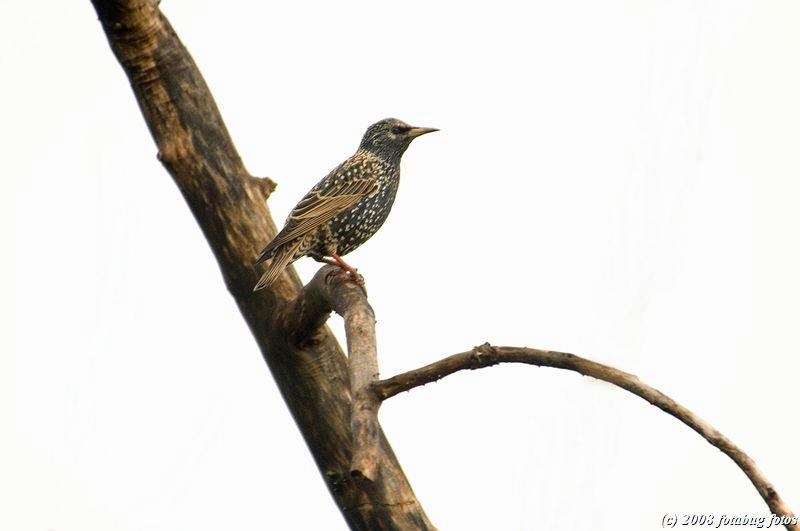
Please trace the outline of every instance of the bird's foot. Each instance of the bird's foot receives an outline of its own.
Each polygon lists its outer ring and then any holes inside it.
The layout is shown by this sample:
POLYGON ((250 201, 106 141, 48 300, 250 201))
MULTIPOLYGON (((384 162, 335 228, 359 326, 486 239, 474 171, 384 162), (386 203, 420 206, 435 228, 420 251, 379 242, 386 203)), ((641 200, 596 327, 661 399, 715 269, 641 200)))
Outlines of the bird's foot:
POLYGON ((336 265, 347 272, 350 279, 363 289, 366 295, 365 282, 364 277, 358 273, 357 269, 353 267, 348 264, 337 255, 332 255, 333 260, 329 262, 325 260, 327 263, 331 263, 331 265, 336 265))
POLYGON ((365 283, 364 277, 358 273, 357 272, 355 269, 351 271, 347 271, 348 274, 351 279, 352 280, 358 285, 362 287, 364 287, 365 283))

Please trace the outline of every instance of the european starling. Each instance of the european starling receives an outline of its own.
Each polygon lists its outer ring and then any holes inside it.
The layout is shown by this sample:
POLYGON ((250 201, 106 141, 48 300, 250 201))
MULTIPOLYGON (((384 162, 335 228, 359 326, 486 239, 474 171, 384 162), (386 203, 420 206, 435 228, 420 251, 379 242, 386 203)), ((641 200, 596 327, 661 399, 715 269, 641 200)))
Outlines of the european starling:
POLYGON ((399 183, 401 157, 415 137, 438 130, 433 128, 413 127, 395 118, 388 118, 371 125, 367 130, 356 153, 333 170, 310 190, 290 213, 283 228, 264 249, 256 263, 272 260, 254 288, 255 292, 271 285, 288 265, 303 256, 309 256, 318 261, 338 266, 348 271, 360 285, 364 279, 340 258, 368 240, 385 222, 394 201, 399 183))

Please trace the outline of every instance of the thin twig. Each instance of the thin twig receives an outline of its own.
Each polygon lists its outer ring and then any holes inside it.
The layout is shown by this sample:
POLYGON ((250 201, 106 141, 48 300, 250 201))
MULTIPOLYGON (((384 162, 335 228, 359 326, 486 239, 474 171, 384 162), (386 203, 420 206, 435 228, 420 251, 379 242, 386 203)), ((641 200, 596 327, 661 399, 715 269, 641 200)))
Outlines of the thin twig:
POLYGON ((800 531, 797 519, 750 457, 716 429, 691 411, 656 389, 640 381, 636 376, 619 370, 569 353, 518 347, 493 347, 487 343, 469 351, 453 355, 428 365, 375 383, 373 387, 375 394, 383 401, 402 392, 433 382, 458 371, 468 369, 477 369, 501 363, 514 362, 570 370, 605 381, 622 388, 644 399, 687 425, 732 459, 751 481, 774 515, 785 517, 790 522, 784 526, 791 531, 800 531))

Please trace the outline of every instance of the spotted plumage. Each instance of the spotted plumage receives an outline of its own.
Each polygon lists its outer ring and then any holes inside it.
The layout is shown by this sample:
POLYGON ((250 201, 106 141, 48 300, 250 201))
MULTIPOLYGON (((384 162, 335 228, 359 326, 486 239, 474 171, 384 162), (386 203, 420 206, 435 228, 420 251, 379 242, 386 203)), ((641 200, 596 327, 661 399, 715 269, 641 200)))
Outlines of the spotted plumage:
POLYGON ((300 257, 309 256, 319 261, 337 265, 349 271, 358 282, 363 282, 362 277, 339 257, 354 250, 370 238, 385 222, 394 201, 399 183, 401 157, 413 139, 436 129, 413 127, 397 119, 389 118, 371 125, 367 130, 356 153, 333 170, 310 190, 290 213, 283 228, 263 250, 256 264, 271 260, 253 291, 265 288, 274 282, 285 268, 300 257))

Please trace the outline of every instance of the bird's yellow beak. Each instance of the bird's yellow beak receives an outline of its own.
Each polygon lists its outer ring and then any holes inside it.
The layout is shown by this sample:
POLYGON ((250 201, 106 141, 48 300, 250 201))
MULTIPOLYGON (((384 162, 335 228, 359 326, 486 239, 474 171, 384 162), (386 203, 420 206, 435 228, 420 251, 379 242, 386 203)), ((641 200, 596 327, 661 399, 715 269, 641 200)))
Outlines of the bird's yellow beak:
POLYGON ((428 133, 439 131, 435 128, 417 127, 413 127, 408 131, 407 136, 412 139, 428 133))

